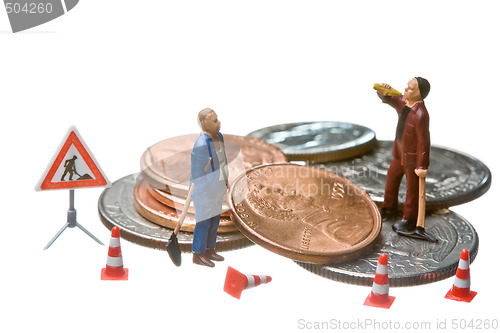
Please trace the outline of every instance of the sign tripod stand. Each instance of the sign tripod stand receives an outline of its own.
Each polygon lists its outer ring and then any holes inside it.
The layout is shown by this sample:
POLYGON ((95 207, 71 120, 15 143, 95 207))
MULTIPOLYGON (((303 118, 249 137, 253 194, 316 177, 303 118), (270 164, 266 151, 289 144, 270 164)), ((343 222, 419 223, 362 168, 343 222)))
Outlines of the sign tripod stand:
POLYGON ((86 229, 82 225, 78 223, 76 217, 77 213, 74 207, 74 188, 69 191, 70 195, 70 204, 67 215, 67 221, 66 223, 51 240, 45 247, 44 250, 48 249, 67 228, 72 228, 77 227, 101 245, 105 245, 101 241, 86 229))
POLYGON ((110 187, 111 185, 109 181, 95 160, 92 154, 74 125, 70 127, 68 131, 56 152, 35 188, 36 191, 63 189, 70 189, 70 205, 67 215, 67 221, 64 225, 46 246, 44 250, 48 249, 67 228, 72 228, 77 227, 98 243, 104 245, 102 242, 77 222, 76 215, 76 211, 74 207, 74 190, 78 188, 99 187, 110 187), (74 175, 79 177, 73 180, 74 175), (69 175, 67 180, 65 175, 69 175))

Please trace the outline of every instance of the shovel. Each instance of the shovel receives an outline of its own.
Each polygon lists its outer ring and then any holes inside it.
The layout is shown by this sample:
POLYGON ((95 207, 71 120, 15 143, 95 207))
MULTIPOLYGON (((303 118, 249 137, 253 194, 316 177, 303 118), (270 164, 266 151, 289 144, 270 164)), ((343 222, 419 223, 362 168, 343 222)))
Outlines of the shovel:
POLYGON ((425 228, 425 216, 426 194, 426 189, 425 176, 419 176, 419 196, 418 209, 417 224, 416 224, 418 227, 425 228))
POLYGON ((433 236, 429 234, 425 231, 425 217, 426 189, 425 176, 419 176, 419 195, 418 214, 416 228, 412 235, 409 236, 412 237, 432 242, 436 243, 437 239, 433 236))
POLYGON ((177 235, 180 229, 187 214, 188 210, 191 200, 191 196, 194 189, 194 184, 191 184, 190 186, 188 195, 185 202, 183 210, 177 224, 168 241, 166 246, 166 250, 168 253, 173 263, 178 267, 181 265, 181 251, 178 242, 177 235))

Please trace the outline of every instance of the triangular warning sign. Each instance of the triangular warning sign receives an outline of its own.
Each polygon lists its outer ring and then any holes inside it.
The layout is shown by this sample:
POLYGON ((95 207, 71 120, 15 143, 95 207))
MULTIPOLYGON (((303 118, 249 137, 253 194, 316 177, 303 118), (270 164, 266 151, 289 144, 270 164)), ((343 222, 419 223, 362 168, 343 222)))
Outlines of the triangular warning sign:
POLYGON ((98 187, 102 186, 109 187, 110 183, 106 176, 97 163, 91 152, 81 137, 75 126, 71 126, 43 175, 35 188, 37 191, 59 189, 71 189, 87 187, 98 187))

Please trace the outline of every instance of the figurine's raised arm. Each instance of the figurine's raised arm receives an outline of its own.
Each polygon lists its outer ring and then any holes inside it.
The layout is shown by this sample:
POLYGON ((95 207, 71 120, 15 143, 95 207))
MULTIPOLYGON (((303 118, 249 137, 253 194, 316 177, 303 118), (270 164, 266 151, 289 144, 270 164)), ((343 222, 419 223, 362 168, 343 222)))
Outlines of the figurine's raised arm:
POLYGON ((382 101, 384 103, 388 104, 394 108, 400 113, 399 110, 401 110, 405 102, 403 97, 400 92, 399 92, 386 83, 375 83, 374 88, 377 92, 377 94, 382 101))
POLYGON ((402 94, 401 93, 391 87, 389 84, 385 83, 375 83, 373 87, 376 90, 382 95, 385 96, 399 96, 402 94))

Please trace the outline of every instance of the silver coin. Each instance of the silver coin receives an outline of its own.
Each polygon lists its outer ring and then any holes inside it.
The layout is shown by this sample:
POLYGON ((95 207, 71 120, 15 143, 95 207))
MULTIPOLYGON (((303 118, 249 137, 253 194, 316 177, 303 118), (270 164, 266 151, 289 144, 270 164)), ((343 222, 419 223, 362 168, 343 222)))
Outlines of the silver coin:
MULTIPOLYGON (((113 183, 111 187, 104 190, 99 199, 98 204, 98 210, 102 223, 109 229, 115 226, 119 227, 121 232, 121 237, 137 244, 157 249, 164 250, 167 243, 172 233, 172 230, 158 225, 151 222, 139 215, 134 207, 134 197, 133 193, 137 175, 129 175, 113 183)), ((253 244, 239 232, 217 234, 217 250, 224 251, 232 250, 246 247, 253 244)), ((180 231, 177 236, 181 251, 186 252, 190 252, 194 234, 180 231)))
MULTIPOLYGON (((430 163, 426 180, 426 210, 432 210, 444 208, 472 201, 487 192, 491 184, 491 173, 487 166, 477 159, 458 152, 443 148, 432 146, 430 154, 430 163)), ((393 141, 378 141, 371 153, 346 161, 332 162, 315 165, 344 177, 354 182, 367 192, 377 205, 383 202, 387 172, 392 160, 392 151, 393 141)), ((405 202, 406 188, 406 182, 404 176, 399 191, 399 202, 402 206, 405 202)))
POLYGON ((349 123, 328 121, 321 122, 307 122, 283 124, 260 129, 247 135, 261 139, 279 148, 286 156, 290 161, 307 161, 322 162, 346 159, 361 155, 370 151, 376 142, 375 132, 368 128, 358 125, 349 123))
POLYGON ((379 256, 383 253, 387 254, 389 259, 388 268, 390 285, 394 287, 426 284, 453 276, 456 272, 461 251, 466 248, 469 252, 471 263, 477 255, 479 241, 477 233, 470 223, 457 214, 448 210, 442 210, 426 215, 426 231, 438 238, 438 243, 433 243, 400 236, 392 230, 392 225, 398 219, 384 220, 380 237, 372 250, 360 258, 346 263, 334 265, 319 265, 297 262, 302 267, 316 274, 333 280, 352 284, 368 286, 372 285, 379 256))

